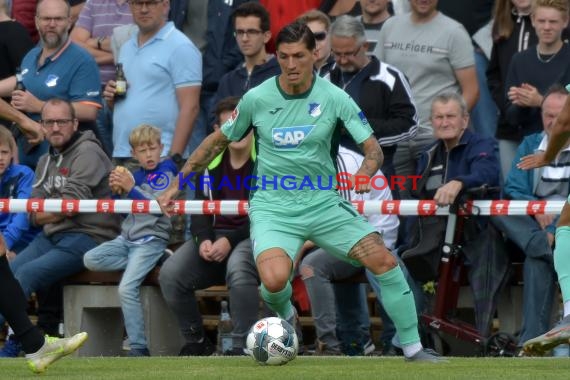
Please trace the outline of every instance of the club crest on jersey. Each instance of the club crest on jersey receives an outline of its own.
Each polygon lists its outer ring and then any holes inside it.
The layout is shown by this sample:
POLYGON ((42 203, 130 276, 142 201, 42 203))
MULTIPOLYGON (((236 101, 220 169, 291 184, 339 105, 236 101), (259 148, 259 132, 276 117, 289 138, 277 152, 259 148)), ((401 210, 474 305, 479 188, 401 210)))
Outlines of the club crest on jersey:
POLYGON ((238 117, 239 116, 239 112, 237 106, 233 111, 230 117, 227 121, 227 123, 232 124, 233 124, 238 117))
POLYGON ((368 121, 363 111, 360 111, 358 114, 359 117, 363 125, 367 125, 368 123, 368 121))
POLYGON ((273 138, 273 143, 276 148, 295 148, 301 145, 305 138, 310 134, 314 127, 314 125, 308 125, 304 126, 295 126, 289 127, 273 128, 272 132, 273 138))
POLYGON ((321 113, 320 104, 315 102, 311 103, 309 103, 309 109, 308 113, 313 117, 317 117, 321 115, 321 113))

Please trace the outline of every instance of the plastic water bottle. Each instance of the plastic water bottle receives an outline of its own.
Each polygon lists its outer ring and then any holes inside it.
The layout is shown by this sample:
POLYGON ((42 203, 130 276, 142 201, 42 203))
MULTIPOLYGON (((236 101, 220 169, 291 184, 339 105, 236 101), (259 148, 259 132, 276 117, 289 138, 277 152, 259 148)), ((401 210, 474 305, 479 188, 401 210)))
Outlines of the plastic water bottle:
POLYGON ((228 302, 224 300, 221 303, 221 307, 220 320, 218 326, 218 334, 217 349, 220 354, 224 354, 233 350, 233 338, 232 333, 233 329, 233 325, 230 314, 228 308, 228 302))

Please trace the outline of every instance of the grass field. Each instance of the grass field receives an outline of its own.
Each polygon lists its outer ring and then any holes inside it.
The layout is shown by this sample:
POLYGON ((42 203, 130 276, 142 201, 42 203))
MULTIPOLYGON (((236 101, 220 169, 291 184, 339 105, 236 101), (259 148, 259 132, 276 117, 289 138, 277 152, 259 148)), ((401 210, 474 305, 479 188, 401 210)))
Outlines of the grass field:
POLYGON ((448 363, 440 364, 429 364, 407 363, 401 358, 363 357, 359 358, 313 357, 300 357, 285 366, 277 367, 261 367, 247 357, 163 358, 65 358, 50 367, 47 372, 41 375, 32 375, 27 368, 23 359, 1 359, 0 379, 102 379, 106 380, 123 379, 262 379, 285 379, 289 380, 316 379, 336 380, 347 379, 491 379, 561 379, 568 378, 570 371, 570 358, 450 358, 448 363))

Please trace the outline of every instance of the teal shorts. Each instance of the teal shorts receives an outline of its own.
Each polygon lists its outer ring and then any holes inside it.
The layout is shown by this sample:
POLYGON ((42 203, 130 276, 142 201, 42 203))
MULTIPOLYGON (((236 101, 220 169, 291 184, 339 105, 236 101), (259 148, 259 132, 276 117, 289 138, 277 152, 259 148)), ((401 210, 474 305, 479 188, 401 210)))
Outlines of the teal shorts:
POLYGON ((360 262, 349 258, 348 254, 355 244, 367 235, 377 232, 369 222, 353 208, 352 204, 344 199, 334 192, 321 192, 324 194, 313 198, 311 203, 306 205, 300 205, 295 210, 290 204, 285 207, 278 204, 265 204, 256 202, 252 204, 249 210, 251 225, 251 234, 254 258, 256 259, 263 252, 271 248, 282 248, 293 261, 305 241, 310 240, 328 252, 354 265, 361 266, 360 262))

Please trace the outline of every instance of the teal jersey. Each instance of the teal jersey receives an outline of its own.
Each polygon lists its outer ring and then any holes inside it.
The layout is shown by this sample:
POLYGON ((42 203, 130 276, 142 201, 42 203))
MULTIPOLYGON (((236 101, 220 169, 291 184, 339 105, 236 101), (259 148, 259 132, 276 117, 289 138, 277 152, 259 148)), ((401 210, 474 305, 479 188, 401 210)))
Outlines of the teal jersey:
POLYGON ((341 128, 344 127, 359 144, 372 135, 372 130, 363 113, 349 95, 341 89, 316 75, 313 84, 307 92, 297 95, 289 95, 283 92, 278 83, 278 77, 272 77, 246 93, 241 100, 231 117, 221 128, 222 133, 233 141, 240 140, 253 127, 258 155, 252 185, 252 204, 256 201, 264 201, 282 204, 287 203, 307 203, 318 193, 335 191, 336 185, 336 159, 341 128))

